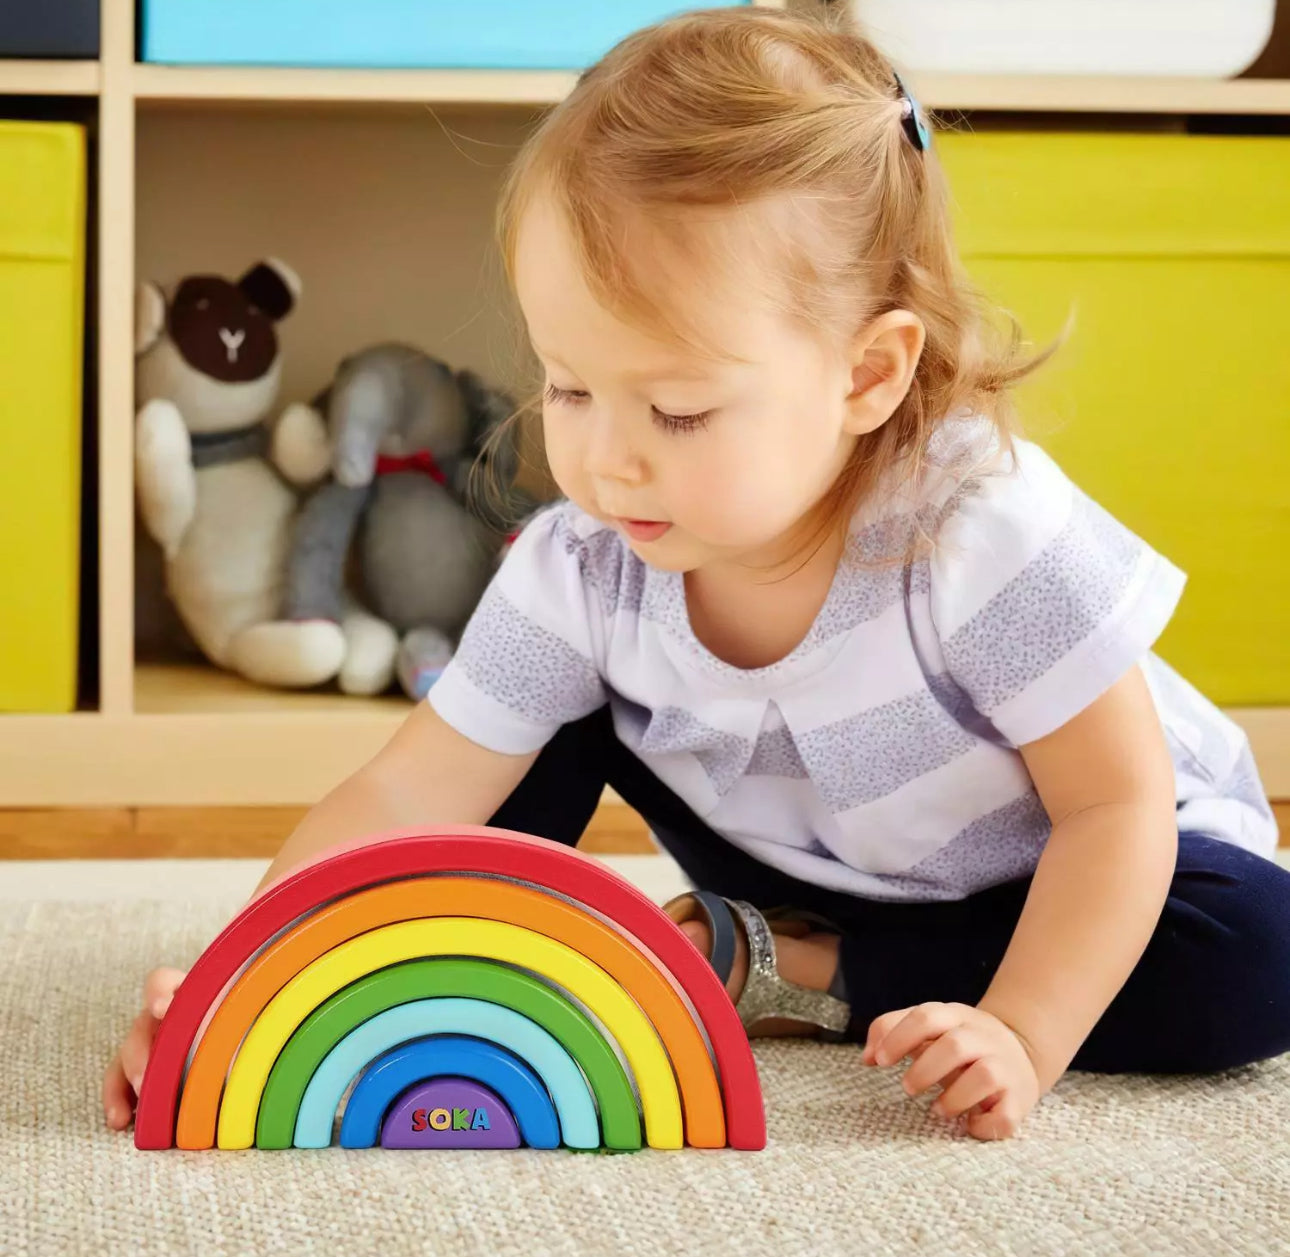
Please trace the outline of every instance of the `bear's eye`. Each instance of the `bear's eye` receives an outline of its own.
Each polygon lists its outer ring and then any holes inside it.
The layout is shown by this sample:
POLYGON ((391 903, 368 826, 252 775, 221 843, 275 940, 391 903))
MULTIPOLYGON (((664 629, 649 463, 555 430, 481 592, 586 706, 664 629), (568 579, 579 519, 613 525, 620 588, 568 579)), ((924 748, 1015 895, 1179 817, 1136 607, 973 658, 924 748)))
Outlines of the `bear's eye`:
POLYGON ((210 304, 209 299, 203 297, 198 299, 196 306, 197 310, 205 310, 209 308, 210 304))

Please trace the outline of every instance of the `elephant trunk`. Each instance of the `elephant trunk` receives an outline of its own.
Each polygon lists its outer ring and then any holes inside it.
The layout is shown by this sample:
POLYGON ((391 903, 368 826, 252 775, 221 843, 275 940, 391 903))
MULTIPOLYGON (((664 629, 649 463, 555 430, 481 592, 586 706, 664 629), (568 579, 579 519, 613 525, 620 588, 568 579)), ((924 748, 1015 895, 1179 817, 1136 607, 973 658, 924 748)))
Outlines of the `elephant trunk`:
POLYGON ((339 484, 349 487, 358 487, 370 484, 374 477, 382 443, 398 425, 400 404, 397 382, 388 372, 360 367, 337 380, 331 391, 328 419, 333 445, 333 475, 339 484))

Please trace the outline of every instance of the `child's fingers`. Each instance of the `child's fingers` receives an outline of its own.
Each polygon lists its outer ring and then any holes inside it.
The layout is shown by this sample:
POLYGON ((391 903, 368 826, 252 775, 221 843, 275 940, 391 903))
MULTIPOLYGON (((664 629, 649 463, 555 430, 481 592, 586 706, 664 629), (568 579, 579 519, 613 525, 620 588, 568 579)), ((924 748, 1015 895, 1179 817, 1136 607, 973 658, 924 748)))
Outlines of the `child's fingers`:
POLYGON ((978 1139, 989 1141, 1009 1138, 1016 1134, 1021 1124, 1021 1115, 1014 1111, 1014 1105, 1005 1094, 1004 1098, 987 1111, 970 1114, 967 1119, 967 1127, 969 1134, 978 1139))
POLYGON ((878 1048, 887 1035, 912 1009, 902 1008, 880 1015, 871 1022, 862 1054, 862 1061, 867 1064, 875 1064, 875 1056, 878 1048))
POLYGON ((120 1053, 120 1060, 126 1081, 136 1097, 140 1092, 144 1073, 155 1035, 157 1021, 145 1010, 139 1013, 131 1030, 124 1041, 120 1053))
POLYGON ((903 1052, 892 1054, 891 1050, 898 1041, 890 1037, 903 1027, 902 1039, 908 1039, 908 1019, 919 1010, 915 1008, 898 1008, 877 1018, 869 1032, 868 1044, 864 1053, 870 1065, 891 1065, 917 1050, 926 1041, 918 1038, 908 1041, 903 1052))
POLYGON ((902 1084, 907 1093, 913 1096, 919 1095, 933 1085, 946 1079, 954 1071, 971 1065, 983 1054, 984 1048, 971 1033, 960 1030, 941 1035, 933 1041, 905 1073, 902 1084))
POLYGON ((102 1100, 104 1108, 105 1119, 110 1128, 119 1130, 128 1125, 133 1106, 119 1052, 113 1059, 105 1073, 102 1090, 102 1100))
POLYGON ((892 1028, 875 1050, 874 1058, 877 1065, 885 1066, 901 1060, 920 1044, 929 1039, 939 1037, 962 1022, 962 1006, 935 1002, 921 1004, 908 1011, 898 1024, 892 1028))
POLYGON ((161 967, 153 970, 147 975, 144 985, 144 1007, 153 1017, 161 1018, 172 1001, 174 993, 187 975, 185 971, 171 967, 161 967))
POLYGON ((186 976, 186 971, 171 967, 158 967, 146 976, 143 987, 144 1007, 138 1014, 120 1050, 105 1071, 102 1089, 102 1099, 106 1121, 111 1128, 122 1129, 128 1125, 136 1103, 159 1022, 168 1008, 176 991, 186 976))
POLYGON ((990 1058, 976 1060, 968 1069, 962 1072, 957 1081, 946 1087, 942 1094, 932 1105, 933 1110, 946 1117, 953 1118, 989 1100, 1000 1093, 1003 1085, 998 1073, 997 1060, 990 1058))

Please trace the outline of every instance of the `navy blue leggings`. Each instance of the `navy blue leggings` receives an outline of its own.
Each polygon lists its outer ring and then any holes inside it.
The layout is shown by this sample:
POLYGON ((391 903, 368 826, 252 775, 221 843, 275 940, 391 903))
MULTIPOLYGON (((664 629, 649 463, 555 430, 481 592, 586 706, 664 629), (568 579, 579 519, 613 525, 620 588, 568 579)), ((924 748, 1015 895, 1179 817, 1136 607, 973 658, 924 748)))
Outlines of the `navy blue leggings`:
MULTIPOLYGON (((617 740, 606 707, 559 731, 491 823, 575 845, 587 827, 607 783, 637 810, 695 886, 766 908, 785 904, 822 914, 841 928, 841 964, 853 1015, 845 1038, 863 1043, 874 1016, 929 1000, 975 1004, 984 994, 1008 946, 1029 890, 1030 878, 1003 883, 958 901, 928 903, 878 901, 819 887, 769 867, 723 839, 617 740)), ((1203 835, 1180 833, 1175 876, 1157 928, 1136 968, 1074 1057, 1070 1068, 1110 1072, 1209 1072, 1261 1060, 1290 1050, 1290 873, 1270 860, 1203 835)))

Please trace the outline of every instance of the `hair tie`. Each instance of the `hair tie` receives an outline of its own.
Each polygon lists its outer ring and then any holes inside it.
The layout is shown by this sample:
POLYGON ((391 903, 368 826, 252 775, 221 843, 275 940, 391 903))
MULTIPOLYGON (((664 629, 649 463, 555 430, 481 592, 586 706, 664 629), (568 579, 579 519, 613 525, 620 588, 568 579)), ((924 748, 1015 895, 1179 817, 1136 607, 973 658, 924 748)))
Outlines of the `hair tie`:
POLYGON ((893 75, 902 106, 902 127, 913 146, 921 153, 927 151, 931 145, 931 133, 918 102, 906 85, 898 72, 893 69, 893 75))

